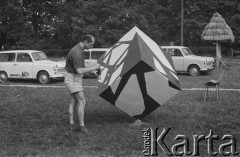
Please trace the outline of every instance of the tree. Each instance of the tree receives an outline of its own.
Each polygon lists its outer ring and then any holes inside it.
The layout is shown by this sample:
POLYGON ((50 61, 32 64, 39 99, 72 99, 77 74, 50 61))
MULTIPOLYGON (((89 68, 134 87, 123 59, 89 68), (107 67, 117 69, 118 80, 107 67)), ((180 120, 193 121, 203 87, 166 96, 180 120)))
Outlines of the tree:
MULTIPOLYGON (((92 34, 97 38, 95 47, 108 47, 112 45, 134 26, 137 26, 160 45, 166 45, 173 40, 176 45, 180 44, 181 16, 181 9, 180 5, 181 1, 169 0, 105 0, 45 0, 2 0, 0 3, 0 45, 19 46, 26 49, 29 48, 37 49, 48 48, 61 48, 63 49, 70 48, 78 42, 82 35, 88 33, 92 34)), ((184 0, 184 44, 187 46, 204 46, 208 44, 201 39, 202 31, 209 21, 208 17, 212 15, 216 11, 223 15, 236 37, 236 41, 232 44, 224 43, 225 46, 231 46, 238 50, 240 41, 240 25, 239 21, 240 17, 240 8, 237 0, 229 1, 188 0, 184 0)))
POLYGON ((0 3, 0 9, 3 8, 8 5, 8 0, 1 0, 0 3))
POLYGON ((18 1, 8 1, 8 2, 5 7, 0 10, 0 46, 10 47, 14 45, 17 47, 20 47, 16 44, 22 39, 23 35, 32 31, 29 30, 31 30, 25 22, 23 17, 22 16, 21 7, 21 3, 18 1))
POLYGON ((25 16, 25 22, 31 24, 34 31, 34 32, 38 38, 50 38, 48 37, 52 36, 52 30, 54 30, 54 26, 53 26, 56 14, 58 13, 58 11, 56 7, 56 3, 59 1, 43 0, 34 0, 36 1, 28 0, 23 0, 22 2, 23 16, 25 16))

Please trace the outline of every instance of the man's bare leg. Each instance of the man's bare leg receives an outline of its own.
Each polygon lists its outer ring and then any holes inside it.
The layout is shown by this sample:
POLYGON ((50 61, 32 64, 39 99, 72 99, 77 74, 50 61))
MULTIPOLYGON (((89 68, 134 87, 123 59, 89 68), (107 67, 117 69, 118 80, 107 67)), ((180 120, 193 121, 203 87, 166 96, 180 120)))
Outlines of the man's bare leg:
POLYGON ((80 126, 79 131, 84 132, 82 133, 88 134, 88 132, 85 126, 84 121, 84 116, 86 101, 83 93, 82 91, 80 92, 74 93, 74 97, 76 98, 77 102, 77 108, 79 123, 80 126))
POLYGON ((77 92, 75 95, 75 96, 77 99, 77 108, 79 123, 80 126, 84 126, 84 113, 86 101, 84 95, 82 91, 81 92, 77 92))
POLYGON ((70 94, 70 98, 69 109, 69 114, 70 124, 74 124, 74 113, 75 103, 76 105, 75 99, 73 94, 70 94))

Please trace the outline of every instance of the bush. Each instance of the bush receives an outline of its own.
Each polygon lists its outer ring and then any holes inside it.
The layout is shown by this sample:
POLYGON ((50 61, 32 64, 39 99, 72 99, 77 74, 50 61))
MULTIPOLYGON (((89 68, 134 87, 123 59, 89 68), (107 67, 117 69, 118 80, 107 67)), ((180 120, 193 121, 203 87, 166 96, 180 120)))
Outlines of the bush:
POLYGON ((201 56, 215 56, 216 49, 214 48, 216 47, 191 47, 190 49, 192 50, 193 54, 201 56))
MULTIPOLYGON (((210 56, 215 57, 216 55, 216 47, 191 47, 190 49, 192 50, 193 54, 201 56, 210 56)), ((221 50, 222 56, 230 56, 230 49, 225 47, 221 47, 221 50)))
POLYGON ((66 57, 70 50, 68 49, 62 49, 64 50, 60 49, 50 49, 46 50, 41 50, 47 54, 47 56, 52 57, 66 57))

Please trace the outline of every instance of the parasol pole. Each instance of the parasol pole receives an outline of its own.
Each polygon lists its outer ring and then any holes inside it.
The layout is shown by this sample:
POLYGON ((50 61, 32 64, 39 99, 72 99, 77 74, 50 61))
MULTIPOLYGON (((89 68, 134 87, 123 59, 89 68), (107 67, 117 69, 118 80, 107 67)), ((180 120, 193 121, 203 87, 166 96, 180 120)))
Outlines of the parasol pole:
POLYGON ((221 50, 220 46, 221 46, 219 41, 216 41, 216 57, 217 69, 219 69, 220 59, 221 58, 220 55, 221 50))

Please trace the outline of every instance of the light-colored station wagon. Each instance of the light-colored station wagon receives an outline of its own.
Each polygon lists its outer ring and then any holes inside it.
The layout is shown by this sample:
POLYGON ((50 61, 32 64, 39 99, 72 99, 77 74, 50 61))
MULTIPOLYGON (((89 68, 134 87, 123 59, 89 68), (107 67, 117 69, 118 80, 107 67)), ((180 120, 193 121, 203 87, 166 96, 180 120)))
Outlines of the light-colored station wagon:
POLYGON ((199 75, 201 71, 207 72, 214 69, 213 67, 214 59, 213 57, 209 57, 199 56, 194 55, 188 47, 180 46, 161 46, 162 49, 169 53, 172 57, 173 62, 175 67, 175 70, 178 72, 188 72, 190 75, 195 76, 199 75))
MULTIPOLYGON (((85 51, 85 66, 86 68, 91 67, 97 64, 97 59, 101 56, 110 49, 108 48, 93 48, 91 49, 87 49, 83 50, 85 51)), ((98 73, 97 75, 97 71, 91 71, 93 72, 86 73, 84 76, 87 78, 93 78, 97 77, 98 73)))
POLYGON ((64 64, 62 63, 49 60, 47 56, 44 52, 35 50, 12 50, 10 51, 0 51, 0 82, 5 82, 9 79, 7 78, 22 79, 36 79, 40 82, 38 83, 44 84, 49 83, 51 79, 56 79, 63 78, 66 72, 65 69, 64 64))
POLYGON ((90 49, 86 49, 84 50, 85 52, 85 67, 91 67, 97 64, 97 59, 101 56, 110 49, 108 48, 94 48, 90 49))

